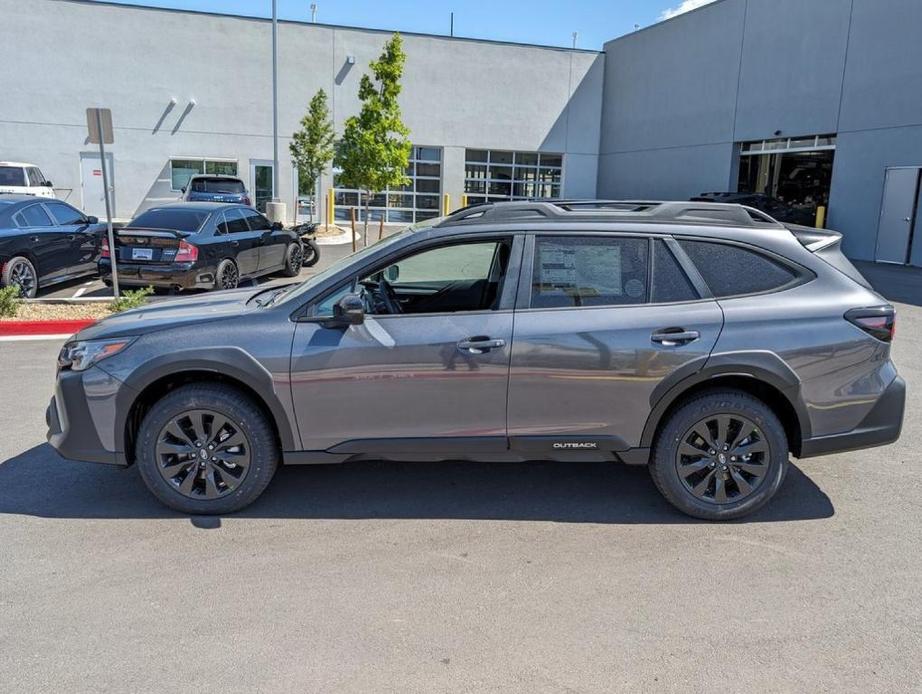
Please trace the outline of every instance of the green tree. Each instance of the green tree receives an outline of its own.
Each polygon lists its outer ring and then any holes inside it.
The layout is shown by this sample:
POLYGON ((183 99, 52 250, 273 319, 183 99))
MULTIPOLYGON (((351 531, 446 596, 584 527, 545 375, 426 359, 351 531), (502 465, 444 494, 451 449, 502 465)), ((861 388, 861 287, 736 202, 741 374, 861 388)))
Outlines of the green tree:
POLYGON ((327 101, 325 90, 321 89, 312 97, 307 111, 300 121, 300 129, 292 135, 292 141, 289 146, 293 164, 297 167, 299 180, 299 194, 308 192, 312 195, 316 195, 317 182, 333 158, 335 133, 327 101))
POLYGON ((398 99, 406 55, 398 32, 386 43, 379 59, 370 63, 373 78, 366 74, 362 76, 358 93, 362 106, 359 114, 346 119, 343 136, 337 147, 336 162, 342 170, 340 180, 346 187, 355 188, 365 193, 364 237, 367 245, 369 204, 372 194, 409 183, 406 172, 412 147, 408 139, 409 130, 402 121, 398 99))

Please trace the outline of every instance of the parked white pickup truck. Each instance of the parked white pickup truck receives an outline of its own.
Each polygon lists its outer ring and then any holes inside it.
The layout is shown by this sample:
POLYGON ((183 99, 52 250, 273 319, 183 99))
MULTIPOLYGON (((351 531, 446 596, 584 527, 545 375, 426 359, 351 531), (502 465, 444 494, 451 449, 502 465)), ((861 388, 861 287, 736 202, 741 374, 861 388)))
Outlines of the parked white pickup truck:
POLYGON ((20 162, 6 162, 0 161, 0 193, 7 193, 33 195, 41 197, 54 198, 55 194, 50 181, 46 180, 39 168, 32 164, 20 162))

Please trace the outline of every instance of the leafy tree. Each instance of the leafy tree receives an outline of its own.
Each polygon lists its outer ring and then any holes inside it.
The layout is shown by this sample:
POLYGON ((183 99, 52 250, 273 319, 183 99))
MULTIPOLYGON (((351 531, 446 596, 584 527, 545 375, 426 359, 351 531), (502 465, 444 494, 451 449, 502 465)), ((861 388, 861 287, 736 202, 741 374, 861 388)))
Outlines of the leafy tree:
POLYGON ((408 139, 409 130, 402 121, 398 99, 406 55, 398 32, 386 43, 379 59, 370 63, 373 78, 366 74, 362 76, 358 94, 362 104, 360 114, 346 119, 343 136, 337 147, 336 162, 342 170, 340 181, 347 187, 358 189, 365 192, 364 238, 367 245, 369 207, 372 194, 409 183, 406 173, 412 146, 408 139))
POLYGON ((316 193, 317 182, 334 156, 334 129, 330 114, 325 91, 321 88, 312 98, 307 111, 300 121, 300 129, 292 135, 292 141, 289 146, 293 164, 297 167, 299 180, 299 192, 310 191, 311 196, 316 193))

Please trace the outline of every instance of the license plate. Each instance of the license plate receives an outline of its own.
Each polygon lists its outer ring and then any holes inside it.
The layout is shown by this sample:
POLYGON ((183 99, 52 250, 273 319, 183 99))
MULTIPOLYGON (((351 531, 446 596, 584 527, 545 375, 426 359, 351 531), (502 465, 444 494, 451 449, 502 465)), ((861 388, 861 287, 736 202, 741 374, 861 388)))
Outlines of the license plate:
POLYGON ((133 248, 132 251, 132 260, 152 260, 153 254, 153 249, 147 248, 133 248))

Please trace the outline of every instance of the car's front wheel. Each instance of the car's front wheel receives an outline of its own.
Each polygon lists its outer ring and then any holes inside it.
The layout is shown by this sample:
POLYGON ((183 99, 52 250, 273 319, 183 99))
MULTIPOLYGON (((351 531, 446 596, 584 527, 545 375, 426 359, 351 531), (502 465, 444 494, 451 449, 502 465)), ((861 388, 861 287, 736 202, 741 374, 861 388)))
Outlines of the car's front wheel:
POLYGON ((772 409, 761 401, 739 390, 707 391, 690 399, 673 411, 660 431, 654 445, 650 466, 651 475, 657 487, 666 499, 685 514, 708 520, 726 520, 738 518, 756 511, 772 498, 782 483, 788 463, 788 443, 784 428, 772 409))
POLYGON ((284 276, 289 277, 295 277, 299 275, 301 270, 304 252, 300 241, 289 244, 286 252, 285 261, 285 266, 283 272, 284 276))
POLYGON ((311 239, 308 239, 303 242, 303 267, 312 267, 320 260, 320 251, 319 247, 315 241, 311 239))
POLYGON ((273 429, 260 408, 248 397, 234 388, 219 384, 192 384, 177 388, 154 404, 143 419, 136 438, 135 454, 140 474, 147 487, 164 504, 181 512, 195 514, 222 514, 240 510, 260 496, 272 479, 278 464, 279 454, 273 429))

